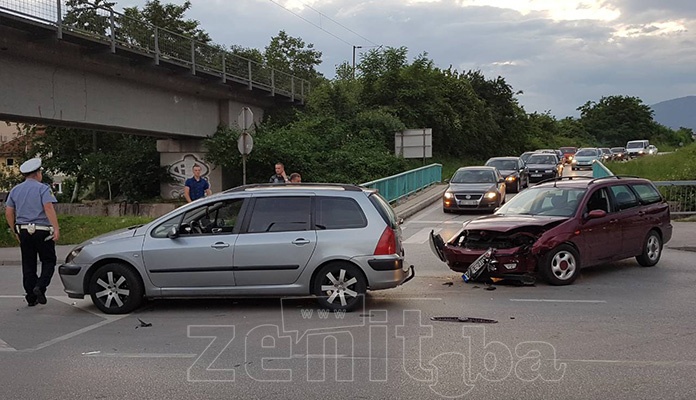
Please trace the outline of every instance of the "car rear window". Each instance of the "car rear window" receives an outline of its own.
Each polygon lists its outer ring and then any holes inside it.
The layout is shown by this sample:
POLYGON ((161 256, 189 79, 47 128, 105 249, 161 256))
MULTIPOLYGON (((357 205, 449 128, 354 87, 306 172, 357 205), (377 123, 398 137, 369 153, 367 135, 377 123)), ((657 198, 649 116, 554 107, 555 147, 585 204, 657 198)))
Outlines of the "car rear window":
POLYGON ((387 225, 394 229, 398 227, 397 217, 394 211, 387 201, 380 195, 376 192, 369 195, 369 199, 378 211, 387 225))
POLYGON ((341 229, 362 228, 367 226, 367 219, 358 203, 353 198, 333 197, 327 197, 321 196, 316 198, 316 217, 315 226, 319 229, 341 229))
POLYGON ((256 198, 248 228, 248 233, 293 231, 300 231, 309 230, 310 226, 311 202, 311 197, 288 197, 283 196, 277 197, 256 198))
POLYGON ((632 192, 627 185, 617 185, 615 186, 611 186, 610 189, 614 196, 618 209, 621 210, 627 209, 638 205, 639 204, 638 200, 633 192, 632 192))
POLYGON ((655 187, 649 184, 633 184, 632 187, 638 195, 641 201, 645 204, 649 204, 658 202, 662 200, 662 198, 660 194, 655 187))

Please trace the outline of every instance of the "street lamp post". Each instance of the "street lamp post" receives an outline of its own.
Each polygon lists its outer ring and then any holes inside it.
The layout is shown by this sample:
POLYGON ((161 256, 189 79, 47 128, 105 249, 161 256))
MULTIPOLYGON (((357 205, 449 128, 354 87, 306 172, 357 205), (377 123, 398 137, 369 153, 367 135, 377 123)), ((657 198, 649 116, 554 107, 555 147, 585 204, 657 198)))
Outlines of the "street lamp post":
POLYGON ((352 76, 354 80, 355 78, 356 53, 356 49, 360 49, 363 47, 361 46, 357 46, 353 45, 352 62, 352 76))

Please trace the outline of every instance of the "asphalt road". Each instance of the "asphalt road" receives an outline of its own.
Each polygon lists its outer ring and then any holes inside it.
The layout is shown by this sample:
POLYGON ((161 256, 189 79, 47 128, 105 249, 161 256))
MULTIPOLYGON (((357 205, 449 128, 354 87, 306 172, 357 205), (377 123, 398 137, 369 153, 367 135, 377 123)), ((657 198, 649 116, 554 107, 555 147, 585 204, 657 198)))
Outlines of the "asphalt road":
POLYGON ((408 219, 403 227, 407 261, 417 266, 417 278, 400 288, 368 294, 364 310, 346 314, 325 313, 310 299, 157 300, 128 316, 107 316, 99 313, 90 301, 65 298, 58 277, 49 290, 49 304, 28 308, 21 297, 19 266, 0 266, 0 399, 247 398, 410 398, 623 399, 696 399, 696 325, 692 314, 696 306, 694 254, 666 248, 659 266, 643 269, 632 259, 584 270, 573 286, 553 287, 541 282, 532 287, 498 286, 491 292, 484 285, 466 284, 431 253, 426 237, 431 228, 446 236, 457 231, 463 221, 476 215, 443 214, 439 202, 408 219), (492 325, 430 321, 431 316, 481 317, 498 321, 492 325))

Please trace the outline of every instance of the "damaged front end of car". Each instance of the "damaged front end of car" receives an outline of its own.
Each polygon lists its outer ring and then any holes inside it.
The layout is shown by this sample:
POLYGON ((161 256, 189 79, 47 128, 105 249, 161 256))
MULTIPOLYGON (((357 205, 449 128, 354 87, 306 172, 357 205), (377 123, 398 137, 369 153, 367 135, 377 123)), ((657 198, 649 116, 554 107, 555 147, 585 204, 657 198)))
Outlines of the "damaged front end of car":
POLYGON ((519 280, 527 283, 536 272, 538 262, 545 252, 554 246, 557 234, 556 229, 565 219, 555 219, 544 224, 533 224, 514 227, 504 227, 496 226, 486 227, 479 223, 468 224, 446 243, 438 234, 431 232, 431 247, 436 256, 448 265, 451 270, 465 274, 463 279, 480 280, 493 277, 519 280))

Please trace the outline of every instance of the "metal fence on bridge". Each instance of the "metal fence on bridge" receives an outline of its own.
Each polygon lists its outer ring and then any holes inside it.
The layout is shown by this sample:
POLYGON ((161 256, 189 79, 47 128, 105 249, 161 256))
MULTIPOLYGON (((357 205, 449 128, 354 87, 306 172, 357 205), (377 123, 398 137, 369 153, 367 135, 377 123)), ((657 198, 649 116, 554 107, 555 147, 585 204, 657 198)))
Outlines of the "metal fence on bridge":
POLYGON ((696 215, 696 181, 653 181, 655 185, 660 191, 669 204, 672 215, 696 215))
POLYGON ((64 0, 0 0, 0 12, 54 27, 59 39, 67 32, 110 46, 111 52, 116 53, 119 49, 137 53, 153 59, 156 65, 165 62, 178 65, 190 69, 192 74, 203 72, 219 77, 223 83, 229 81, 247 85, 249 89, 259 89, 288 97, 293 101, 298 100, 303 102, 310 89, 310 85, 308 81, 226 50, 222 46, 206 44, 195 38, 182 35, 137 19, 132 18, 107 7, 88 2, 69 9, 64 0))
POLYGON ((419 168, 410 170, 394 175, 369 182, 360 185, 369 188, 377 189, 379 192, 387 201, 392 202, 397 200, 435 183, 441 182, 442 178, 442 164, 431 164, 419 168))

